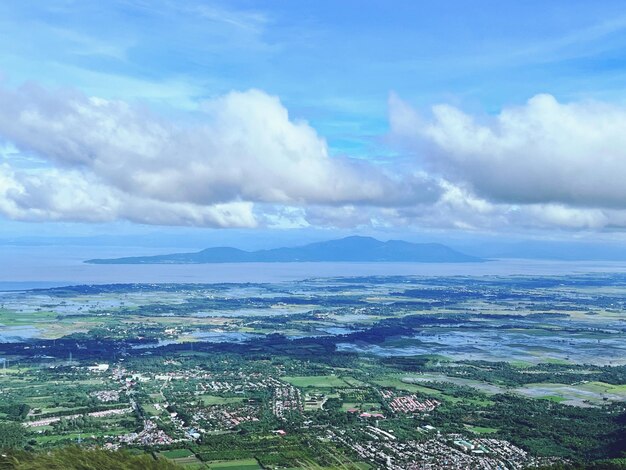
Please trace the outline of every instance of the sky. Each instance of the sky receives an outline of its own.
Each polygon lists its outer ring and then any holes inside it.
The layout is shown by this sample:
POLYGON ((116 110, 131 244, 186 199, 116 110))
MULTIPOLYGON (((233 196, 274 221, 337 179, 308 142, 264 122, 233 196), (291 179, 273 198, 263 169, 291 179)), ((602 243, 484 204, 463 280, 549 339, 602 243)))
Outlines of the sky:
POLYGON ((572 239, 626 241, 626 8, 622 1, 426 1, 330 0, 305 1, 119 0, 7 0, 0 3, 0 240, 29 237, 144 236, 156 234, 202 240, 302 240, 358 233, 386 238, 468 240, 478 237, 572 239))

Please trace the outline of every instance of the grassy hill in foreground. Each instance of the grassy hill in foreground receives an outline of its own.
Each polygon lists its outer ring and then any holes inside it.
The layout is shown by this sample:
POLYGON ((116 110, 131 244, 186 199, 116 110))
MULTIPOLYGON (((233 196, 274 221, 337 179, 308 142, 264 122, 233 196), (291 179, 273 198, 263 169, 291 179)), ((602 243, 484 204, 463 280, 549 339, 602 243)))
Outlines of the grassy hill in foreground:
MULTIPOLYGON (((98 449, 87 449, 75 446, 69 446, 52 450, 48 452, 35 452, 13 451, 7 450, 0 452, 0 470, 178 470, 183 468, 164 458, 156 460, 149 454, 134 455, 124 451, 109 451, 98 449)), ((541 468, 536 470, 626 470, 626 459, 614 459, 610 460, 601 460, 585 464, 558 464, 541 468)))
POLYGON ((134 455, 123 451, 110 451, 95 449, 86 449, 74 446, 70 446, 52 450, 48 452, 41 452, 5 451, 0 454, 0 469, 5 470, 176 470, 182 468, 164 458, 156 460, 149 454, 134 455))

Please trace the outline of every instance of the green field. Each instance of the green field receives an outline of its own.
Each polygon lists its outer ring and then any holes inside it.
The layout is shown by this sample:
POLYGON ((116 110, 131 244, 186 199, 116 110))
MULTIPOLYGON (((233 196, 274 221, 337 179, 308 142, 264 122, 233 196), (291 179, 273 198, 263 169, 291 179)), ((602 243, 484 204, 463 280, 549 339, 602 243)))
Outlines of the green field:
POLYGON ((174 462, 181 467, 187 469, 202 469, 207 468, 205 464, 198 459, 190 450, 186 449, 176 449, 167 451, 159 452, 159 456, 164 457, 174 462))
POLYGON ((468 426, 470 425, 466 426, 468 430, 477 434, 492 434, 498 432, 497 428, 488 427, 476 426, 468 426))
POLYGON ((370 402, 359 403, 353 402, 343 402, 341 409, 346 412, 349 409, 357 409, 361 411, 371 411, 380 410, 381 406, 380 403, 370 402))
POLYGON ((169 459, 179 459, 194 456, 193 452, 187 449, 173 449, 175 450, 171 450, 160 452, 160 456, 161 455, 169 459))
POLYGON ((255 459, 241 459, 243 460, 221 461, 215 461, 209 463, 209 468, 213 470, 260 470, 261 468, 258 463, 255 459))
POLYGON ((374 380, 374 383, 382 386, 415 393, 421 393, 430 396, 442 399, 452 399, 454 398, 444 394, 441 391, 427 387, 427 386, 410 383, 404 381, 400 378, 391 376, 386 377, 378 380, 374 380))
POLYGON ((157 410, 157 408, 152 404, 147 404, 143 405, 144 410, 148 415, 159 416, 162 412, 163 411, 157 410))
POLYGON ((297 387, 304 388, 310 387, 315 388, 347 388, 355 386, 361 383, 352 377, 341 378, 333 375, 325 375, 323 376, 289 376, 281 377, 281 379, 297 387))
POLYGON ((213 405, 220 405, 238 403, 240 403, 245 399, 241 397, 223 397, 211 395, 203 395, 200 397, 204 405, 208 406, 213 405))

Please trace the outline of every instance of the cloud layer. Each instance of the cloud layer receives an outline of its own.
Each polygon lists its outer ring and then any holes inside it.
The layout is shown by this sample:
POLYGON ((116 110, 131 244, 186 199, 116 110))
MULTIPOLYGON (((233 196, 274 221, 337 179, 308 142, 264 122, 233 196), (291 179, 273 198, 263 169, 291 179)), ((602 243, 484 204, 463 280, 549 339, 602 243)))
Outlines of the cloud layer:
POLYGON ((2 211, 14 218, 42 218, 81 220, 108 220, 123 218, 142 223, 185 224, 216 226, 255 226, 257 221, 252 209, 254 204, 299 205, 343 205, 404 206, 437 199, 438 185, 418 172, 401 176, 363 161, 329 156, 327 144, 307 122, 293 122, 279 99, 257 90, 234 92, 202 104, 201 110, 182 124, 176 124, 129 103, 92 98, 73 92, 52 93, 30 84, 17 90, 0 90, 0 135, 23 152, 34 154, 46 161, 46 165, 36 171, 15 171, 10 162, 2 168, 0 190, 2 211))
POLYGON ((0 88, 0 139, 16 148, 0 159, 0 214, 16 220, 107 222, 121 219, 144 224, 238 227, 272 226, 303 227, 409 226, 496 230, 511 226, 578 229, 626 228, 626 186, 621 179, 626 173, 626 108, 597 102, 559 103, 550 95, 537 95, 521 106, 506 108, 495 116, 473 116, 449 105, 434 106, 428 119, 394 95, 390 100, 390 144, 403 154, 387 163, 330 155, 327 143, 308 123, 292 119, 280 100, 261 91, 232 92, 201 104, 195 112, 169 120, 139 105, 87 96, 74 91, 49 91, 33 84, 16 89, 0 88))
POLYGON ((595 102, 560 104, 551 95, 536 95, 523 106, 507 108, 494 118, 478 119, 446 104, 433 107, 433 119, 429 122, 423 122, 398 100, 392 101, 392 121, 398 135, 419 140, 428 150, 423 154, 432 168, 451 180, 469 184, 480 196, 507 203, 559 203, 582 207, 626 208, 626 186, 621 179, 626 173, 626 108, 595 102))
MULTIPOLYGON (((572 228, 624 227, 626 203, 626 184, 622 181, 626 171, 626 108, 599 102, 560 103, 552 96, 543 94, 535 96, 522 106, 505 108, 497 116, 472 116, 450 105, 433 106, 431 119, 425 119, 407 104, 394 95, 390 100, 390 119, 393 136, 414 154, 416 159, 432 174, 444 179, 464 193, 466 200, 482 200, 481 209, 506 214, 509 222, 572 228)), ((481 210, 472 210, 475 216, 481 210)))

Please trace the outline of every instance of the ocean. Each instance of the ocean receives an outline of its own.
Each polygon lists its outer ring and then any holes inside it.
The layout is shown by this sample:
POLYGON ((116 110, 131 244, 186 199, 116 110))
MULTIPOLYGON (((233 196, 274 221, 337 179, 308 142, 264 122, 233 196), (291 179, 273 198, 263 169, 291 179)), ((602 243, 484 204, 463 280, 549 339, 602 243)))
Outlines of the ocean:
MULTIPOLYGON (((293 263, 234 263, 191 265, 93 265, 83 263, 85 259, 97 257, 110 257, 151 254, 157 254, 154 249, 123 248, 111 247, 104 248, 84 247, 47 247, 1 246, 0 251, 0 290, 18 290, 82 284, 137 283, 263 283, 300 280, 314 278, 365 276, 389 276, 394 275, 411 276, 558 275, 605 272, 610 273, 626 272, 626 262, 585 261, 581 262, 542 260, 501 259, 479 263, 343 263, 325 262, 293 263)), ((169 247, 160 252, 189 251, 169 247)))

